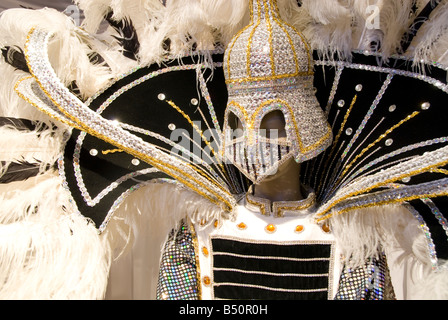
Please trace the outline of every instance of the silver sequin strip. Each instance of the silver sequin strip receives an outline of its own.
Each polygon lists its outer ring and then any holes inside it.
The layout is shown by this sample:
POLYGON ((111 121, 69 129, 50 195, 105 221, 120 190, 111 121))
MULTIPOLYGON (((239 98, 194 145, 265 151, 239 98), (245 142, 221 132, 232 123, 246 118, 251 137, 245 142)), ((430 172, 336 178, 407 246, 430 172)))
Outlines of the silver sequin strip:
POLYGON ((347 68, 362 70, 377 72, 385 73, 402 76, 408 77, 420 80, 433 85, 444 92, 448 94, 448 85, 440 81, 429 76, 414 72, 383 67, 367 65, 350 63, 351 62, 340 62, 330 61, 319 60, 315 61, 315 65, 332 66, 343 66, 347 68))
MULTIPOLYGON (((324 212, 328 210, 339 202, 351 197, 359 194, 366 190, 368 190, 385 185, 386 183, 400 180, 404 178, 413 176, 432 168, 436 168, 445 164, 448 160, 448 145, 437 150, 428 152, 426 154, 401 163, 392 167, 368 176, 360 178, 338 191, 331 201, 323 205, 318 212, 324 212)), ((443 178, 428 184, 422 184, 415 186, 403 188, 406 192, 406 197, 423 195, 440 194, 448 193, 448 185, 443 178)), ((403 191, 394 190, 391 199, 399 199, 404 197, 399 193, 403 191)), ((370 194, 368 201, 371 203, 379 202, 386 199, 376 199, 370 194)), ((368 200, 363 197, 364 201, 368 200)))
POLYGON ((341 75, 344 69, 344 66, 342 65, 338 65, 336 70, 335 77, 333 83, 332 89, 331 89, 327 105, 326 110, 326 114, 328 115, 332 106, 333 106, 334 97, 335 97, 337 90, 340 81, 341 75))
POLYGON ((384 94, 391 82, 393 78, 393 74, 388 74, 387 78, 383 84, 379 92, 361 123, 359 127, 344 151, 342 155, 342 158, 346 158, 345 157, 348 153, 356 140, 357 140, 361 133, 364 129, 367 123, 371 117, 382 98, 384 94))
POLYGON ((430 146, 436 144, 444 143, 448 142, 448 137, 437 138, 433 139, 406 146, 377 158, 360 168, 357 172, 350 176, 350 179, 353 179, 359 175, 366 171, 370 168, 381 162, 392 158, 396 156, 416 149, 430 146))
POLYGON ((422 231, 424 234, 428 249, 429 258, 431 262, 432 266, 433 269, 437 269, 438 264, 438 260, 434 243, 429 229, 426 223, 423 218, 420 214, 412 205, 405 203, 404 205, 419 223, 419 227, 422 231))
POLYGON ((133 172, 123 176, 118 179, 112 183, 104 189, 93 199, 91 197, 85 185, 81 170, 80 159, 80 153, 82 142, 87 133, 82 132, 78 138, 74 153, 73 160, 74 172, 77 183, 82 196, 88 206, 92 207, 99 203, 105 196, 111 192, 116 188, 122 183, 130 179, 136 178, 137 176, 144 175, 156 172, 159 172, 159 170, 155 168, 148 168, 133 172))
POLYGON ((226 190, 229 188, 222 189, 194 170, 181 161, 158 150, 152 145, 146 142, 116 125, 113 121, 106 120, 97 113, 91 110, 71 93, 60 81, 52 68, 46 51, 51 34, 41 30, 36 29, 29 33, 26 48, 26 54, 31 71, 36 79, 39 81, 40 85, 61 109, 67 114, 67 118, 75 118, 75 121, 86 128, 93 134, 112 142, 122 149, 129 150, 156 160, 163 167, 166 172, 182 182, 189 187, 217 203, 222 203, 223 199, 230 206, 236 206, 235 200, 226 190), (171 164, 167 167, 163 164, 171 164))

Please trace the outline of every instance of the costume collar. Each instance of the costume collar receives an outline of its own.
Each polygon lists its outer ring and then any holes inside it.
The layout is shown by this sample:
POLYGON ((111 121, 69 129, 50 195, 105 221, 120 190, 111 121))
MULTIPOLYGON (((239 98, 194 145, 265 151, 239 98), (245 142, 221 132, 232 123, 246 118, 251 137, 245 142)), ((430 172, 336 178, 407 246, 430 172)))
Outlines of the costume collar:
POLYGON ((308 214, 308 212, 302 212, 307 209, 308 209, 314 205, 316 199, 314 191, 309 187, 304 186, 304 190, 307 195, 308 196, 304 199, 296 201, 271 201, 267 199, 254 196, 253 193, 253 186, 251 186, 248 191, 246 195, 246 202, 245 206, 250 210, 255 211, 259 211, 261 214, 269 216, 272 215, 275 217, 282 217, 286 214, 284 213, 293 211, 295 215, 300 215, 305 213, 308 214))

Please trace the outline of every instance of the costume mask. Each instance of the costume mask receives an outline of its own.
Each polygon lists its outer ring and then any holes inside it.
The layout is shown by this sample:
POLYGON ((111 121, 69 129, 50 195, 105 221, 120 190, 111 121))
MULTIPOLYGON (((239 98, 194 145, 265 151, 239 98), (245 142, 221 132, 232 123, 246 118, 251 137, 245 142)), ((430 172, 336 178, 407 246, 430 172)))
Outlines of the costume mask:
POLYGON ((251 0, 251 23, 234 37, 229 44, 224 57, 224 70, 229 96, 224 123, 224 156, 236 166, 254 183, 259 183, 267 176, 275 173, 279 165, 293 156, 298 163, 314 158, 332 143, 332 131, 316 98, 313 85, 313 59, 305 39, 296 29, 280 19, 276 0, 251 0), (263 130, 263 120, 267 114, 277 110, 282 113, 284 120, 284 127, 272 128, 277 130, 263 130))

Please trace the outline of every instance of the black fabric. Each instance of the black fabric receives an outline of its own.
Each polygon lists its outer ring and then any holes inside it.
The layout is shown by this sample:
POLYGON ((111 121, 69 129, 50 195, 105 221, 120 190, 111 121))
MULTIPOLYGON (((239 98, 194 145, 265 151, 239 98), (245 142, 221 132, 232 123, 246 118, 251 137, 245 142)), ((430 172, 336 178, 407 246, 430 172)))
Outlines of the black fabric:
MULTIPOLYGON (((436 86, 436 82, 446 86, 448 79, 447 71, 434 65, 425 65, 413 66, 411 61, 390 58, 386 61, 377 56, 354 53, 351 63, 358 65, 358 68, 345 67, 342 72, 339 86, 333 99, 328 117, 329 124, 334 125, 333 132, 336 138, 353 98, 357 95, 357 100, 348 118, 339 140, 334 147, 334 153, 330 154, 333 147, 328 148, 324 153, 302 166, 304 182, 316 190, 318 202, 322 203, 332 197, 339 187, 336 175, 343 170, 342 153, 367 114, 387 77, 386 67, 390 69, 394 77, 384 93, 357 141, 346 158, 352 160, 371 144, 375 143, 351 168, 358 165, 357 169, 371 161, 391 152, 412 144, 448 136, 446 106, 448 102, 448 94, 436 86), (381 140, 381 136, 414 112, 420 113, 396 128, 381 140), (421 105, 426 102, 430 103, 429 109, 423 111, 421 105), (385 69, 379 72, 369 71, 372 67, 385 69), (344 133, 349 127, 354 131, 350 136, 344 133), (410 73, 420 71, 422 75, 411 77, 410 73), (393 143, 389 146, 385 145, 387 139, 392 139, 393 143), (346 102, 342 108, 337 105, 340 100, 346 102), (356 85, 362 85, 362 91, 356 91, 356 85), (390 112, 389 107, 396 105, 395 111, 390 112)), ((422 215, 430 230, 439 258, 446 258, 448 254, 448 238, 442 224, 420 200, 410 202, 422 215)), ((327 108, 331 90, 336 74, 336 66, 315 66, 315 86, 317 90, 317 97, 323 109, 327 108)), ((406 159, 448 145, 444 142, 404 152, 400 155, 388 158, 384 161, 368 168, 363 174, 390 167, 402 159, 406 159)), ((413 176, 409 181, 397 181, 398 184, 413 185, 447 177, 442 173, 426 173, 413 176)), ((445 197, 434 199, 444 217, 448 216, 448 202, 445 197)), ((382 189, 372 189, 371 194, 382 189)), ((321 59, 315 54, 315 60, 321 59)), ((447 169, 446 165, 439 169, 447 169)))
POLYGON ((268 243, 251 243, 226 239, 214 238, 212 242, 213 254, 213 272, 214 294, 215 298, 226 299, 285 299, 328 299, 328 276, 330 263, 331 245, 327 244, 309 244, 279 245, 268 243), (318 292, 314 289, 325 289, 318 292), (302 289, 306 292, 297 292, 302 289))
MULTIPOLYGON (((191 137, 196 134, 187 120, 165 102, 158 98, 159 93, 163 93, 167 100, 171 100, 184 112, 204 130, 208 129, 197 108, 201 108, 209 125, 212 125, 212 120, 208 112, 205 98, 201 96, 195 70, 182 70, 180 66, 196 63, 193 58, 185 58, 180 61, 176 60, 162 65, 152 65, 138 70, 111 85, 108 89, 94 99, 89 105, 92 110, 96 110, 119 89, 148 74, 165 68, 178 66, 180 70, 161 74, 138 85, 131 90, 125 92, 113 101, 101 114, 107 119, 116 119, 121 122, 152 131, 166 138, 182 144, 186 141, 176 136, 171 137, 172 130, 168 129, 169 124, 174 124, 176 128, 186 130, 191 137), (190 102, 193 98, 198 100, 199 105, 195 106, 190 102)), ((142 161, 136 166, 132 163, 133 157, 123 152, 111 152, 115 147, 97 138, 87 135, 79 149, 80 174, 83 178, 86 190, 93 198, 100 192, 122 177, 150 167, 142 161), (93 156, 89 153, 93 149, 97 151, 97 155, 93 156)), ((115 202, 123 192, 132 188, 143 182, 159 178, 171 178, 162 173, 139 175, 119 184, 97 204, 93 206, 89 206, 83 197, 80 183, 76 180, 74 164, 75 147, 81 132, 73 129, 73 133, 65 148, 63 170, 65 174, 68 188, 81 213, 95 222, 98 227, 104 222, 107 214, 115 202)), ((207 86, 216 112, 217 118, 222 126, 224 112, 227 100, 227 94, 222 69, 215 69, 212 75, 210 70, 206 71, 207 86)), ((173 148, 159 140, 137 132, 132 133, 155 145, 171 150, 173 148)), ((212 56, 215 62, 222 61, 222 55, 212 56)))

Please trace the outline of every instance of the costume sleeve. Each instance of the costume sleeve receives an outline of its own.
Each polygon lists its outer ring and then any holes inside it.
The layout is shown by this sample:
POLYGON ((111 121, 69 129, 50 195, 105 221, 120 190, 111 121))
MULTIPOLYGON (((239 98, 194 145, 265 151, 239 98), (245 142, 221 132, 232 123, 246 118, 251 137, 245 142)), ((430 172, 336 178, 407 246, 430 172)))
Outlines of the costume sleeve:
POLYGON ((389 269, 388 269, 386 256, 383 254, 378 254, 378 257, 369 258, 364 265, 355 268, 345 267, 341 276, 338 292, 335 297, 335 300, 395 300, 395 293, 391 282, 389 269))
POLYGON ((164 250, 162 254, 157 291, 157 300, 199 300, 199 295, 197 273, 197 266, 194 242, 193 235, 186 221, 182 220, 179 228, 172 230, 164 247, 164 250))

